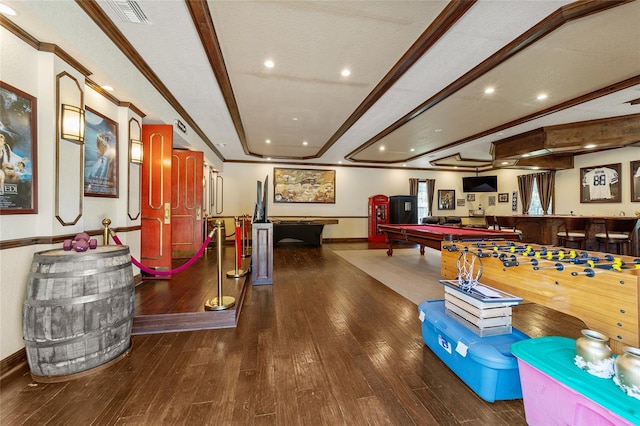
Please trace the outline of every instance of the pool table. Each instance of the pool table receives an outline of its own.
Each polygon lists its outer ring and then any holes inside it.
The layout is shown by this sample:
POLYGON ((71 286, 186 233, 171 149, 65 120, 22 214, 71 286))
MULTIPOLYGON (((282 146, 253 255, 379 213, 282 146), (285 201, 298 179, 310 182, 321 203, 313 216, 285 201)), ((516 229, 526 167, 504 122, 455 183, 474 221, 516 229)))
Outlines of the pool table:
POLYGON ((458 241, 505 240, 520 241, 520 234, 514 232, 488 229, 441 225, 408 225, 390 224, 388 225, 378 225, 379 230, 385 234, 388 245, 387 255, 392 257, 393 251, 393 243, 398 241, 414 243, 420 245, 420 254, 424 256, 424 246, 440 250, 442 241, 449 241, 453 242, 458 241))

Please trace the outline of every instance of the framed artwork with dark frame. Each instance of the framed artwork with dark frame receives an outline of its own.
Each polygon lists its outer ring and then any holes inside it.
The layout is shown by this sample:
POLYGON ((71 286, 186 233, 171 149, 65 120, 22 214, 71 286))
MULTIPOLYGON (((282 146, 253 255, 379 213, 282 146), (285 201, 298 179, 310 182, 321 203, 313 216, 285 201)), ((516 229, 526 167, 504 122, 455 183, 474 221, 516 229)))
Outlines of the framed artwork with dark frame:
POLYGON ((466 195, 466 201, 471 202, 475 201, 475 194, 471 193, 466 195))
POLYGON ((509 194, 507 193, 499 193, 498 196, 498 203, 508 203, 509 201, 509 194))
POLYGON ((88 107, 85 107, 84 178, 84 196, 118 198, 118 127, 116 122, 88 107))
POLYGON ((580 186, 581 190, 580 203, 621 203, 621 185, 620 181, 621 167, 621 163, 603 165, 583 168, 580 169, 580 186))
POLYGON ((438 190, 438 210, 455 210, 455 190, 438 190))
POLYGON ((631 191, 631 202, 640 202, 640 161, 630 161, 631 191))
POLYGON ((335 204, 335 178, 336 174, 335 170, 300 169, 288 168, 274 168, 274 203, 314 203, 335 204))
POLYGON ((36 153, 37 127, 37 103, 36 98, 10 85, 0 81, 0 101, 2 106, 0 113, 0 214, 37 214, 37 157, 36 153))

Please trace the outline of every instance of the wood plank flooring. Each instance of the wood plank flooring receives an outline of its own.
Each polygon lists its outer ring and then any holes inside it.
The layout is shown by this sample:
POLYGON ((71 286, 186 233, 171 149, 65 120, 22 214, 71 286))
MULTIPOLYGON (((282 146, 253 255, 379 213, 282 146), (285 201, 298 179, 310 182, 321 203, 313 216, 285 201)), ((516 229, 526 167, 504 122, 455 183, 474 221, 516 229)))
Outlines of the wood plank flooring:
MULTIPOLYGON (((423 343, 416 306, 333 253, 332 249, 367 248, 366 244, 326 244, 321 247, 281 245, 274 252, 274 285, 248 288, 237 328, 133 336, 131 354, 111 367, 92 375, 65 383, 44 384, 34 383, 26 372, 2 381, 0 388, 0 425, 152 425, 165 424, 188 425, 462 425, 526 425, 522 400, 488 403, 480 399, 445 366, 423 343)), ((514 325, 526 333, 537 335, 550 333, 577 337, 584 325, 576 319, 533 305, 528 305, 514 314, 514 325)), ((202 266, 200 279, 207 280, 213 272, 202 266)))

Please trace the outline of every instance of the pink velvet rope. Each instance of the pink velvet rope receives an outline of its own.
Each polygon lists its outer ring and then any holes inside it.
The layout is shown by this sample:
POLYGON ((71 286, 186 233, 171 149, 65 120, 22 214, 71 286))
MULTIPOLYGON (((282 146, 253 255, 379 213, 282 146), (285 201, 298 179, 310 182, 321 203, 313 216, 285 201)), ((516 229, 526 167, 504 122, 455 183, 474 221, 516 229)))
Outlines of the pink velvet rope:
MULTIPOLYGON (((196 254, 186 262, 182 265, 176 268, 169 271, 165 271, 157 270, 147 267, 142 264, 131 255, 131 262, 141 270, 152 275, 160 275, 162 276, 175 274, 179 273, 183 271, 194 263, 202 254, 212 239, 209 235, 196 254)), ((112 238, 117 245, 122 245, 122 243, 119 239, 115 234, 111 233, 112 238)))

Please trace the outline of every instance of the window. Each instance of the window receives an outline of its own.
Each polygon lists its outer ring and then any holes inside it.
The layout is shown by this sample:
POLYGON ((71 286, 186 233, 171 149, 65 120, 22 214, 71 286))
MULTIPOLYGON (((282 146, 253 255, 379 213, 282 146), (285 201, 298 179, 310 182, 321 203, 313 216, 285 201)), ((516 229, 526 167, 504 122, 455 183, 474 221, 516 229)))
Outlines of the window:
MULTIPOLYGON (((541 215, 546 214, 543 211, 540 199, 538 188, 538 180, 537 177, 534 181, 531 203, 529 210, 528 209, 528 214, 535 215, 541 215)), ((552 211, 552 207, 553 199, 549 206, 549 210, 546 213, 550 215, 552 211)))
POLYGON ((427 185, 425 181, 420 181, 418 184, 417 207, 418 207, 418 219, 420 223, 422 218, 430 216, 428 201, 429 198, 428 195, 427 185))

